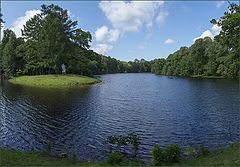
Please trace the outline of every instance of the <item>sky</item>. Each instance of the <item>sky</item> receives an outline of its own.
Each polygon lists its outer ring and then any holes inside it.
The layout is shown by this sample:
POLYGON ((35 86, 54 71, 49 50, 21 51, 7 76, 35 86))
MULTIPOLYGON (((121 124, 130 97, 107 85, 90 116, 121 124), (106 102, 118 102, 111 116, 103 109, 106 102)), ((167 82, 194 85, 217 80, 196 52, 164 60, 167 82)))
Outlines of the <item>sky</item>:
POLYGON ((69 11, 70 19, 78 21, 78 27, 86 31, 91 32, 93 40, 90 48, 99 53, 121 60, 127 61, 144 58, 146 60, 152 60, 156 58, 165 58, 170 54, 177 50, 182 46, 191 46, 196 39, 208 36, 212 38, 220 32, 221 27, 213 26, 209 21, 214 18, 219 19, 227 10, 228 2, 222 1, 150 1, 146 2, 142 1, 6 1, 2 0, 2 8, 3 18, 5 22, 4 29, 9 28, 13 30, 18 36, 21 36, 21 30, 26 21, 39 12, 42 4, 56 4, 69 11))

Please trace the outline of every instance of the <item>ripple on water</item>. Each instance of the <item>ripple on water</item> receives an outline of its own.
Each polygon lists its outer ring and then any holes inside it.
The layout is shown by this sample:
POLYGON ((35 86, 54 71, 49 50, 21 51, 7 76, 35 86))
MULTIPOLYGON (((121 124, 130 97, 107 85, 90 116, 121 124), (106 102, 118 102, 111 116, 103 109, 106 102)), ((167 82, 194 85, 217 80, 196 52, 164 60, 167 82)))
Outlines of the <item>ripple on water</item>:
MULTIPOLYGON (((57 91, 38 88, 31 88, 15 86, 7 84, 0 85, 0 110, 1 114, 0 125, 0 147, 5 147, 16 148, 25 150, 36 149, 42 149, 47 146, 48 141, 52 141, 53 151, 56 153, 63 152, 66 148, 72 153, 76 153, 80 159, 99 159, 103 158, 108 148, 105 142, 106 136, 117 134, 125 134, 134 131, 140 136, 141 142, 139 154, 142 158, 149 159, 151 148, 156 144, 163 146, 175 143, 183 147, 190 145, 196 145, 203 144, 213 149, 227 144, 240 139, 239 90, 238 83, 231 80, 211 80, 185 79, 178 78, 170 79, 166 77, 149 74, 117 74, 115 75, 104 75, 100 77, 104 82, 101 84, 79 89, 58 89, 57 91)), ((126 151, 129 152, 130 148, 126 151)))

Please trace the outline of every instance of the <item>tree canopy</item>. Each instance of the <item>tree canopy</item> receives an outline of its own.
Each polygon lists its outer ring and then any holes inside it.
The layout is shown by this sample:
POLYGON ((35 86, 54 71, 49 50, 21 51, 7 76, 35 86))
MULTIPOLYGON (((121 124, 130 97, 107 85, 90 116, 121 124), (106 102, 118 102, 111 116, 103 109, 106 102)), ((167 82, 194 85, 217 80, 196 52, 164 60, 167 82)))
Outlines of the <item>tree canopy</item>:
POLYGON ((91 33, 78 27, 77 21, 72 21, 69 16, 68 11, 56 5, 42 5, 40 13, 36 15, 26 22, 22 31, 22 37, 17 38, 14 32, 8 29, 4 30, 2 41, 0 48, 0 70, 1 74, 7 77, 21 75, 57 74, 61 72, 61 65, 66 64, 67 73, 86 75, 93 75, 98 74, 132 72, 136 73, 141 72, 151 72, 157 74, 183 76, 190 76, 194 75, 201 76, 222 76, 228 78, 239 78, 239 69, 240 63, 239 59, 240 47, 240 8, 238 4, 231 3, 227 12, 218 20, 214 19, 210 21, 213 24, 221 27, 221 31, 219 35, 215 36, 214 40, 208 37, 196 40, 190 47, 183 47, 171 54, 165 60, 164 58, 147 61, 143 59, 126 62, 99 54, 90 49, 92 38, 91 33))
POLYGON ((177 51, 169 55, 166 60, 162 59, 158 59, 154 60, 152 67, 152 72, 159 74, 167 75, 186 76, 198 75, 203 76, 222 76, 228 78, 239 78, 240 74, 239 73, 240 62, 239 58, 240 48, 240 8, 238 4, 231 3, 229 6, 229 11, 224 13, 224 16, 218 20, 214 19, 209 22, 221 27, 220 35, 215 36, 214 41, 207 37, 203 39, 199 39, 195 41, 193 45, 189 47, 182 47, 177 51))

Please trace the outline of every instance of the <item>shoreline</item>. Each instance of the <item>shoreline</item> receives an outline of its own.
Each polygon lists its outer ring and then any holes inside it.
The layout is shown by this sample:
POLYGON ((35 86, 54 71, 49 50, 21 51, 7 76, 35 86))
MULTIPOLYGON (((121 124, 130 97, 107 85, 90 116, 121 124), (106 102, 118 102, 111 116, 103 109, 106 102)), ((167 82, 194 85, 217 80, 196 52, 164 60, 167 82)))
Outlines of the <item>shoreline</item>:
POLYGON ((23 76, 15 77, 7 80, 12 84, 27 86, 35 87, 39 87, 46 88, 44 87, 54 88, 58 87, 60 88, 67 87, 65 88, 72 87, 78 87, 90 85, 98 83, 102 82, 101 81, 100 79, 86 76, 80 75, 71 74, 63 75, 51 74, 47 74, 49 75, 41 75, 27 76, 23 76))
MULTIPOLYGON (((81 160, 81 161, 76 158, 76 156, 70 156, 66 154, 70 158, 59 157, 50 155, 43 151, 22 151, 10 149, 0 149, 1 160, 0 163, 1 166, 70 166, 84 166, 88 167, 93 166, 115 166, 110 164, 105 160, 101 161, 81 160)), ((240 140, 224 148, 220 148, 212 152, 207 155, 202 155, 192 158, 188 160, 183 160, 179 163, 169 164, 169 166, 236 166, 240 165, 240 154, 238 154, 240 150, 240 140)), ((146 163, 148 164, 142 162, 141 159, 129 159, 125 158, 123 162, 116 166, 152 166, 152 164, 146 163)))

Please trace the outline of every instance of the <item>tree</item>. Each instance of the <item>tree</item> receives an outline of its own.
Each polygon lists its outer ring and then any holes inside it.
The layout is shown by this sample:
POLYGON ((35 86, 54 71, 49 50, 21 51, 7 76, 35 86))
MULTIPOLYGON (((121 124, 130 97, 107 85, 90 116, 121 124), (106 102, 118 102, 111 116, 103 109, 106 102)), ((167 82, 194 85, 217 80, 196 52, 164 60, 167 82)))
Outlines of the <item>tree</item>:
POLYGON ((239 68, 240 62, 239 58, 240 48, 240 28, 239 24, 240 20, 240 6, 236 4, 232 3, 230 3, 228 9, 230 9, 226 12, 224 14, 218 21, 214 19, 210 21, 215 25, 220 26, 222 29, 220 33, 215 39, 223 48, 226 48, 226 51, 228 56, 223 63, 224 64, 219 64, 222 65, 218 67, 218 74, 221 74, 230 78, 235 78, 240 77, 239 68))
POLYGON ((15 74, 16 70, 16 55, 17 39, 15 33, 12 31, 7 29, 7 30, 4 31, 3 41, 2 46, 3 46, 3 50, 1 60, 4 74, 6 75, 4 76, 11 76, 15 74))
MULTIPOLYGON (((50 73, 48 72, 61 73, 61 64, 67 64, 69 59, 71 59, 70 56, 74 54, 75 47, 79 47, 83 49, 88 49, 90 46, 91 38, 91 34, 80 29, 81 28, 76 28, 77 21, 73 21, 69 18, 67 10, 65 10, 58 6, 53 4, 48 6, 46 5, 42 5, 41 13, 36 15, 28 21, 24 27, 23 32, 22 32, 25 39, 30 41, 32 46, 37 50, 37 59, 42 63, 38 63, 37 70, 41 73, 50 73)), ((28 55, 31 57, 36 58, 36 55, 28 55)))

